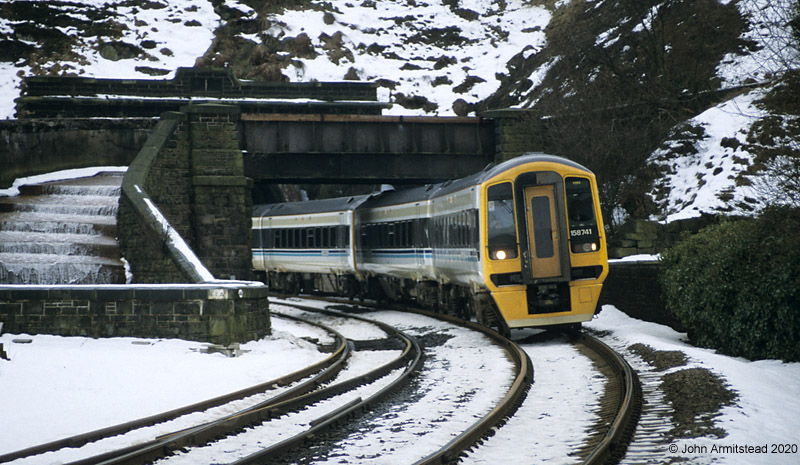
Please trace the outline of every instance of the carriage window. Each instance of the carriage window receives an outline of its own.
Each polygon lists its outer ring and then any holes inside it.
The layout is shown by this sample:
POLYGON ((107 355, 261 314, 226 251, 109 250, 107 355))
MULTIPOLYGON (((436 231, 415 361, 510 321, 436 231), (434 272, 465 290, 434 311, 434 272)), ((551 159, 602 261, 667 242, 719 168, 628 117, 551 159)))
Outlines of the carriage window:
POLYGON ((489 187, 487 191, 487 197, 488 245, 490 258, 495 259, 517 258, 517 244, 512 185, 510 181, 489 187))

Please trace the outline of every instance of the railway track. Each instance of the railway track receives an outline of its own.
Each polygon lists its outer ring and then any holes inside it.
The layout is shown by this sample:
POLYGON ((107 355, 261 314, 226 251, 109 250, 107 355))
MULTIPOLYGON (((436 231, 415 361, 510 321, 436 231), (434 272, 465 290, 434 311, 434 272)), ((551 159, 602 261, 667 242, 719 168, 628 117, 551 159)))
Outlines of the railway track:
POLYGON ((624 457, 637 425, 642 409, 642 388, 637 374, 624 358, 606 344, 592 336, 582 333, 575 342, 593 353, 589 355, 608 379, 600 404, 599 419, 595 424, 586 444, 578 454, 586 465, 616 464, 624 457))
POLYGON ((42 454, 70 449, 75 450, 88 444, 123 435, 130 432, 173 421, 182 417, 231 404, 251 398, 266 397, 268 398, 252 405, 269 405, 307 392, 334 376, 341 370, 351 351, 346 338, 334 330, 323 325, 290 315, 274 315, 311 326, 331 335, 333 342, 329 344, 324 344, 323 350, 331 353, 325 359, 286 375, 244 389, 175 409, 89 432, 71 436, 8 453, 0 456, 0 463, 15 461, 22 463, 35 463, 42 454))
MULTIPOLYGON (((596 419, 583 439, 567 453, 574 463, 590 465, 618 463, 624 456, 638 421, 642 406, 642 394, 637 374, 621 356, 600 340, 587 334, 582 333, 568 338, 568 344, 589 359, 606 380, 601 390, 600 401, 596 408, 596 419)), ((516 385, 509 389, 507 394, 490 413, 481 418, 451 441, 436 451, 415 462, 417 464, 445 464, 460 461, 472 447, 479 443, 505 422, 523 400, 524 394, 516 385)), ((452 322, 489 335, 495 342, 506 346, 511 358, 528 361, 522 362, 515 360, 514 364, 530 363, 527 355, 518 345, 479 325, 456 318, 420 310, 410 310, 416 313, 452 322)), ((525 431, 524 435, 530 440, 535 432, 525 431)), ((322 299, 340 303, 341 299, 322 299)), ((518 376, 515 382, 524 383, 518 376)))
MULTIPOLYGON (((410 318, 408 309, 403 313, 378 311, 353 303, 344 313, 320 308, 330 304, 303 305, 281 300, 272 305, 292 307, 297 313, 280 315, 315 325, 336 336, 332 355, 323 362, 286 377, 193 406, 15 453, 0 457, 0 462, 66 447, 73 447, 196 411, 241 399, 276 386, 297 383, 290 389, 210 422, 175 430, 156 439, 75 460, 74 464, 161 463, 314 463, 369 462, 376 457, 380 463, 448 464, 459 462, 487 438, 503 425, 523 402, 533 379, 533 369, 527 353, 517 344, 480 325, 444 315, 413 309, 418 319, 410 318), (509 360, 503 392, 494 391, 491 401, 473 402, 477 392, 487 387, 477 384, 471 388, 465 380, 435 379, 437 371, 456 379, 457 358, 470 358, 477 345, 484 351, 487 338, 509 360), (361 349, 381 365, 361 373, 343 368, 361 349), (441 412, 423 412, 403 403, 425 396, 433 396, 444 406, 441 412), (454 328, 481 334, 481 344, 461 343, 456 329, 432 328, 434 319, 454 328), (385 335, 366 340, 358 335, 368 325, 385 335), (471 409, 473 403, 482 405, 467 413, 468 420, 456 418, 458 410, 471 409), (455 384, 437 392, 435 385, 450 382, 455 384), (441 363, 428 374, 424 365, 441 363), (408 447, 419 451, 412 454, 397 452, 408 447), (345 329, 356 320, 362 329, 345 329), (443 350, 452 339, 458 347, 443 350), (404 430, 410 430, 411 439, 403 439, 404 430), (381 346, 383 356, 376 356, 375 348, 381 346), (369 319, 353 313, 368 313, 369 319), (377 448, 363 444, 384 444, 377 448), (441 340, 436 340, 442 333, 448 334, 441 340)), ((582 442, 569 453, 576 463, 593 464, 616 463, 624 454, 639 415, 641 393, 635 373, 625 361, 605 344, 585 334, 572 340, 608 379, 599 408, 598 420, 582 442)), ((345 305, 338 298, 332 304, 345 305)))

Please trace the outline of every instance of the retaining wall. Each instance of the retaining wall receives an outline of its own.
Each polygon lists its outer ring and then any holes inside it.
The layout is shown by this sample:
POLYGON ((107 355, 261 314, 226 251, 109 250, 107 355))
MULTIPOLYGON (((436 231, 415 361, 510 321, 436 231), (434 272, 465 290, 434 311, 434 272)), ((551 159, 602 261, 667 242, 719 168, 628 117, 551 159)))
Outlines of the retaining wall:
POLYGON ((60 119, 56 120, 0 120, 0 189, 10 187, 14 179, 68 169, 98 166, 126 166, 130 164, 146 141, 157 120, 152 119, 60 119))
POLYGON ((184 112, 165 115, 131 164, 123 180, 117 229, 122 256, 128 260, 135 283, 165 283, 160 285, 80 286, 0 286, 0 317, 9 332, 91 336, 95 337, 124 336, 157 338, 171 337, 225 344, 257 339, 270 333, 267 288, 262 283, 218 280, 214 276, 246 278, 250 272, 250 207, 237 131, 238 108, 213 105, 186 108, 184 112))
POLYGON ((660 264, 656 262, 611 262, 608 276, 603 287, 598 305, 613 305, 631 317, 646 321, 653 322, 669 326, 679 331, 685 331, 681 324, 667 309, 661 294, 661 289, 658 279, 660 264))

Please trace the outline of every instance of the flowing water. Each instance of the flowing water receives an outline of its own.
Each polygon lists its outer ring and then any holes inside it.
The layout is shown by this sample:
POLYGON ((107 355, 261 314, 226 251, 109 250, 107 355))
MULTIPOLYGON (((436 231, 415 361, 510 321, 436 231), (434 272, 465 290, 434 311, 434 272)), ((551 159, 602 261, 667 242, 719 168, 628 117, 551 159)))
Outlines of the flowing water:
POLYGON ((0 197, 0 283, 13 284, 90 284, 125 283, 125 275, 116 238, 116 216, 123 173, 101 173, 96 176, 20 187, 20 195, 12 197, 0 197))

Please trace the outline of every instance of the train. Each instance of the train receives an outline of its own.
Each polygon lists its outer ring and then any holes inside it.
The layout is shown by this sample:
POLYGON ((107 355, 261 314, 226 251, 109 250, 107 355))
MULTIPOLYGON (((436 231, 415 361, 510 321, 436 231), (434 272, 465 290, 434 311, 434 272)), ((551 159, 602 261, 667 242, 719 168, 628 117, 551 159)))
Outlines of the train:
POLYGON ((329 293, 353 298, 413 302, 424 307, 470 319, 509 335, 511 329, 536 327, 574 329, 594 316, 603 283, 608 273, 607 249, 595 175, 584 166, 565 158, 542 153, 529 153, 488 167, 468 177, 401 190, 387 189, 375 193, 338 198, 253 206, 252 221, 252 266, 273 291, 284 293, 329 293))

